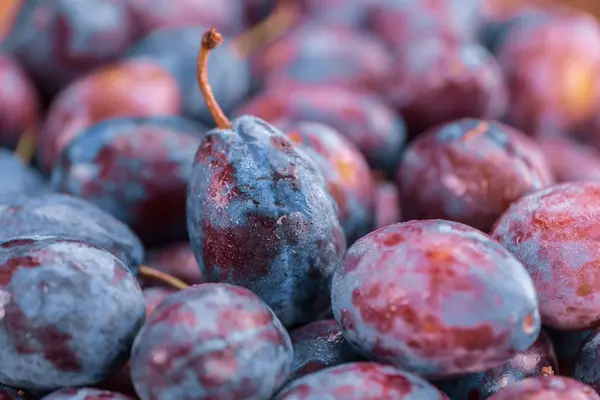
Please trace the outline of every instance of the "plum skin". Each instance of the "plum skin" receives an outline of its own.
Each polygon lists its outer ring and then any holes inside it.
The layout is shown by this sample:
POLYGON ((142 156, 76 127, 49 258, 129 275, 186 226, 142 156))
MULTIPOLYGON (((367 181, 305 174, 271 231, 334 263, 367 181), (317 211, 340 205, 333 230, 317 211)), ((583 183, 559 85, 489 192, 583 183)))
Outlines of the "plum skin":
POLYGON ((337 214, 335 203, 326 189, 324 179, 312 161, 306 155, 295 148, 292 141, 271 125, 255 117, 246 116, 232 120, 232 130, 216 129, 208 133, 197 152, 189 184, 187 201, 188 229, 191 244, 206 281, 224 282, 246 287, 259 295, 272 309, 285 326, 294 326, 324 317, 330 310, 329 296, 332 273, 347 247, 337 214))
POLYGON ((600 255, 600 250, 597 245, 598 225, 600 218, 600 182, 583 181, 558 184, 523 197, 514 203, 510 207, 497 221, 490 235, 503 245, 521 261, 533 279, 540 302, 540 311, 544 325, 552 328, 566 330, 585 330, 596 326, 600 321, 600 295, 597 290, 600 280, 597 265, 600 255))
POLYGON ((515 383, 492 395, 488 400, 536 400, 540 399, 555 400, 600 400, 600 396, 590 387, 572 378, 561 376, 544 376, 528 378, 515 383))
POLYGON ((134 342, 130 363, 132 380, 140 399, 170 398, 184 400, 258 398, 269 398, 287 378, 291 370, 293 358, 293 348, 289 336, 278 319, 267 305, 254 294, 245 288, 221 283, 207 283, 193 286, 170 296, 153 311, 134 342))
POLYGON ((145 304, 141 290, 134 277, 118 259, 100 248, 77 240, 48 236, 18 237, 0 244, 0 267, 4 317, 0 326, 0 342, 2 346, 0 379, 4 383, 27 390, 50 391, 69 386, 80 386, 98 383, 126 361, 133 340, 145 318, 145 304))
POLYGON ((60 390, 43 397, 44 400, 134 400, 130 397, 119 393, 103 390, 91 388, 66 388, 61 390, 60 390))
POLYGON ((541 327, 536 294, 533 283, 522 264, 505 249, 486 235, 463 224, 440 220, 422 220, 395 224, 377 230, 360 239, 349 248, 334 274, 331 297, 333 313, 349 343, 370 359, 388 363, 431 379, 440 379, 483 370, 502 364, 516 354, 528 348, 537 338, 541 327))

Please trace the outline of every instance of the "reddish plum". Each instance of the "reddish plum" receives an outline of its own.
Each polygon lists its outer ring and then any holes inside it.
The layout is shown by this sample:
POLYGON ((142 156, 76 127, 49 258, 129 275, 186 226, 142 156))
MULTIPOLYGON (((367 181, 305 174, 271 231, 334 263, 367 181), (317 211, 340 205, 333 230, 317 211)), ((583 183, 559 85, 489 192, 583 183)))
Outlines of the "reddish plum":
POLYGON ((402 221, 402 214, 400 204, 400 197, 398 189, 393 183, 385 181, 377 182, 376 186, 374 199, 375 209, 375 228, 379 228, 402 221))
POLYGON ((40 105, 38 95, 35 88, 29 78, 15 60, 8 56, 0 54, 0 146, 15 148, 22 134, 28 130, 36 130, 38 122, 40 105))
POLYGON ((467 117, 486 119, 496 119, 502 117, 506 109, 507 92, 500 67, 492 55, 480 45, 474 42, 461 40, 448 35, 439 35, 433 37, 411 41, 397 50, 394 65, 390 74, 384 81, 383 93, 386 100, 395 107, 405 120, 410 134, 414 136, 436 125, 467 117))
POLYGON ((71 142, 57 161, 52 172, 51 184, 55 190, 83 198, 130 226, 146 244, 155 245, 186 238, 186 220, 185 209, 187 184, 195 152, 206 130, 187 120, 180 117, 150 117, 145 118, 125 118, 111 119, 89 127, 71 142))
POLYGON ((106 66, 78 79, 59 93, 50 106, 43 128, 39 136, 39 159, 41 167, 46 171, 50 172, 57 158, 73 139, 90 126, 108 119, 119 117, 139 117, 159 115, 178 115, 180 111, 179 89, 176 82, 166 70, 152 63, 140 61, 123 61, 106 66))
POLYGON ((392 174, 397 166, 405 140, 405 130, 404 123, 394 111, 378 98, 369 94, 355 92, 345 88, 324 86, 307 86, 295 88, 291 97, 289 91, 271 89, 256 96, 235 113, 239 115, 254 115, 273 123, 285 120, 294 122, 303 121, 321 122, 335 129, 356 145, 372 167, 392 174))
POLYGON ((17 238, 0 243, 0 261, 3 316, 0 326, 1 361, 0 379, 3 383, 29 390, 50 391, 69 386, 82 386, 97 383, 125 362, 134 338, 145 319, 145 307, 142 293, 134 277, 118 259, 100 248, 80 241, 65 238, 32 236, 17 238))
MULTIPOLYGON (((177 242, 154 249, 147 254, 146 264, 159 271, 161 271, 177 278, 191 285, 196 284, 203 283, 202 273, 197 262, 193 252, 188 242, 177 242)), ((142 281, 143 287, 163 286, 165 282, 157 280, 150 277, 144 277, 142 281)))
POLYGON ((545 156, 553 172, 553 174, 557 182, 585 181, 585 180, 596 181, 600 181, 600 152, 592 147, 568 137, 540 137, 537 141, 545 156))
POLYGON ((306 122, 284 124, 283 129, 289 138, 315 162, 323 175, 329 192, 337 203, 341 225, 344 230, 348 244, 352 243, 372 230, 373 226, 374 206, 373 202, 374 194, 374 184, 368 164, 358 149, 347 139, 334 129, 320 123, 306 122))
POLYGON ((140 31, 128 1, 115 0, 45 0, 43 1, 26 1, 20 9, 13 26, 6 40, 7 47, 33 76, 36 82, 45 94, 54 94, 71 81, 95 68, 120 57, 139 36, 140 31))
POLYGON ((147 320, 134 342, 130 364, 132 378, 136 391, 142 400, 160 399, 203 400, 268 399, 288 377, 292 366, 293 350, 290 338, 280 322, 268 306, 249 290, 228 284, 209 283, 194 286, 173 295, 157 307, 147 320))
POLYGON ((347 245, 338 218, 335 202, 328 193, 323 176, 313 161, 279 130, 257 117, 245 116, 229 121, 216 102, 208 83, 207 60, 209 53, 221 43, 221 36, 212 29, 205 34, 199 57, 198 70, 199 86, 214 117, 217 128, 207 133, 196 155, 188 189, 187 206, 188 230, 191 244, 205 279, 236 284, 250 289, 266 301, 285 326, 292 326, 321 318, 330 310, 329 297, 331 276, 347 245))
POLYGON ((549 376, 557 374, 557 362, 553 345, 548 335, 543 330, 534 344, 528 349, 518 354, 500 366, 489 369, 483 372, 459 377, 454 379, 435 383, 437 387, 442 389, 452 400, 483 400, 502 389, 526 378, 538 376, 549 376))
POLYGON ((363 357, 358 354, 347 342, 344 338, 342 334, 339 326, 334 319, 317 321, 291 331, 290 334, 294 350, 294 363, 292 379, 296 379, 302 376, 316 372, 329 367, 356 361, 362 361, 363 357))
POLYGON ((429 383, 419 377, 383 364, 364 362, 356 362, 328 368, 306 376, 294 381, 275 396, 272 400, 312 400, 333 399, 356 400, 449 400, 446 396, 429 383))
POLYGON ((430 129, 414 140, 404 152, 397 178, 405 220, 439 218, 464 223, 488 233, 498 217, 516 200, 526 194, 543 188, 553 183, 551 171, 540 148, 530 139, 523 134, 498 122, 490 122, 474 119, 463 119, 430 129))
POLYGON ((510 94, 507 121, 531 135, 545 136, 561 134, 574 128, 590 119, 600 107, 600 89, 598 77, 600 70, 600 26, 594 18, 584 13, 573 10, 559 13, 552 18, 540 18, 531 23, 531 19, 525 19, 511 27, 505 39, 498 49, 498 58, 505 74, 510 94))
POLYGON ((540 332, 540 318, 534 284, 522 264, 498 243, 479 231, 461 223, 439 220, 421 220, 391 225, 377 230, 360 239, 349 248, 335 272, 332 287, 332 309, 346 339, 370 359, 386 362, 428 378, 441 379, 480 371, 500 365, 532 345, 540 332))
POLYGON ((587 182, 583 181, 559 184, 530 194, 513 203, 507 211, 500 217, 492 231, 492 236, 502 244, 522 262, 533 279, 540 302, 540 311, 544 325, 557 329, 570 330, 588 329, 600 324, 600 270, 596 267, 600 261, 600 249, 596 243, 600 233, 600 182, 587 182))
POLYGON ((534 377, 523 380, 513 384, 507 387, 493 395, 487 400, 600 400, 600 396, 590 387, 571 378, 559 376, 545 376, 541 377, 534 377))
POLYGON ((160 287, 144 289, 143 292, 146 303, 146 315, 149 316, 156 308, 159 305, 167 299, 167 297, 177 292, 175 290, 160 287))

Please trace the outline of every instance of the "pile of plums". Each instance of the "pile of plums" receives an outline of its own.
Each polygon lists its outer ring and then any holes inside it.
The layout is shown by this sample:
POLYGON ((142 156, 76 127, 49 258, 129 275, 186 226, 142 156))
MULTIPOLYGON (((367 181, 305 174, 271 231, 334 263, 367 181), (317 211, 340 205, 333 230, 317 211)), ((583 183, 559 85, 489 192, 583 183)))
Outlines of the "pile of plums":
POLYGON ((2 0, 0 15, 0 400, 600 400, 600 268, 600 22, 590 13, 556 2, 480 0, 2 0))

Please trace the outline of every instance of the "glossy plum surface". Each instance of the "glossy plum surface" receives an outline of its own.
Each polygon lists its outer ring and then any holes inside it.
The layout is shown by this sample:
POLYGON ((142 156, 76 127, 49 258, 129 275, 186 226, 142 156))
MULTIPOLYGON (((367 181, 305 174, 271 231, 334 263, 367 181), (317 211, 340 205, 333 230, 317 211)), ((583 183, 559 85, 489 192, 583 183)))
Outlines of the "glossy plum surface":
POLYGON ((184 290, 171 296, 154 310, 141 330, 133 346, 131 363, 131 374, 136 391, 142 400, 162 399, 201 400, 217 399, 232 400, 245 398, 268 399, 286 379, 292 369, 293 351, 290 338, 280 322, 267 305, 247 289, 227 284, 201 284, 184 290))
POLYGON ((534 285, 523 265, 504 248, 481 232, 462 224, 440 220, 421 220, 391 225, 377 230, 360 239, 349 248, 334 275, 332 287, 332 309, 346 339, 363 354, 371 359, 382 361, 429 378, 439 379, 483 370, 502 364, 534 343, 540 330, 540 318, 534 285))
POLYGON ((491 235, 502 244, 521 261, 534 281, 540 302, 540 311, 544 324, 557 329, 570 330, 588 329, 597 325, 600 320, 600 296, 597 289, 599 272, 596 267, 600 254, 596 239, 600 233, 598 222, 600 215, 600 183, 583 181, 559 184, 526 196, 515 202, 498 220, 491 235))
POLYGON ((267 302, 285 326, 306 323, 324 316, 329 310, 329 291, 332 273, 346 248, 344 235, 339 222, 335 203, 327 191, 324 178, 308 155, 294 148, 293 142, 276 128, 256 117, 244 116, 232 121, 232 129, 216 129, 209 132, 197 152, 188 190, 187 212, 190 241, 203 274, 208 281, 226 282, 249 288, 267 302))

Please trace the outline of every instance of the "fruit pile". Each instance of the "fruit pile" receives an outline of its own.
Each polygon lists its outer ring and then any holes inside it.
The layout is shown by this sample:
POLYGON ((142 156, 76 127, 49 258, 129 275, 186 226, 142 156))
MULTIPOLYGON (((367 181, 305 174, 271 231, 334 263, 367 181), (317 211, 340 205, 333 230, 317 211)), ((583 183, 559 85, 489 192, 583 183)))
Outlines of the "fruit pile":
POLYGON ((590 13, 552 2, 469 0, 0 0, 0 400, 600 400, 600 153, 600 22, 590 13))

